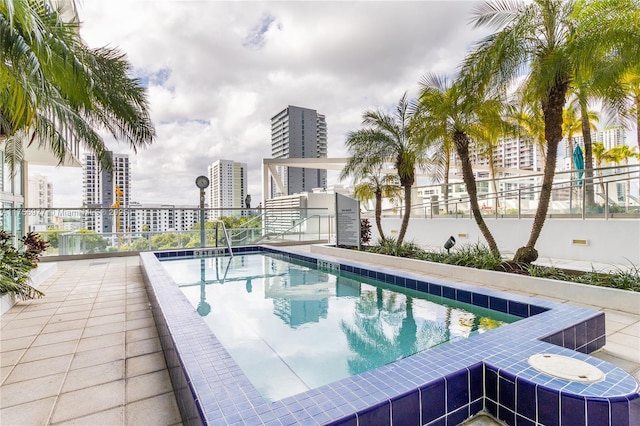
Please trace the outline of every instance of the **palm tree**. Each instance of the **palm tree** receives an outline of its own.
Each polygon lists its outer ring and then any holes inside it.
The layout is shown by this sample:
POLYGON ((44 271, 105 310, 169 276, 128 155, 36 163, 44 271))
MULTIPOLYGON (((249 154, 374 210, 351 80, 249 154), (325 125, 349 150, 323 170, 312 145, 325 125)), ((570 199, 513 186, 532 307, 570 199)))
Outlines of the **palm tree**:
POLYGON ((77 22, 66 22, 61 19, 61 12, 46 0, 1 0, 0 6, 0 56, 0 81, 4 88, 0 96, 0 143, 4 143, 11 162, 19 161, 22 145, 36 144, 41 149, 50 150, 62 164, 73 142, 77 141, 95 153, 105 168, 110 169, 111 164, 104 141, 97 130, 104 129, 117 140, 124 140, 135 150, 152 142, 156 133, 149 115, 145 91, 138 81, 129 77, 130 67, 123 53, 113 48, 90 49, 80 37, 77 22))
MULTIPOLYGON (((570 160, 571 180, 575 179, 574 178, 575 163, 573 154, 574 150, 573 137, 575 133, 583 133, 583 127, 584 121, 581 112, 582 103, 578 97, 574 97, 563 111, 563 133, 567 139, 568 145, 568 152, 570 160)), ((587 121, 589 130, 589 136, 588 140, 590 141, 590 135, 592 130, 596 130, 595 122, 600 118, 597 112, 588 110, 586 114, 588 119, 587 121)), ((590 193, 591 204, 593 204, 593 188, 585 187, 590 193)), ((590 179, 583 179, 582 184, 587 185, 591 185, 590 179)), ((587 145, 587 139, 583 137, 585 148, 587 145)), ((571 183, 571 190, 573 195, 573 183, 571 183)))
POLYGON ((623 84, 626 91, 627 92, 631 102, 631 106, 626 113, 635 117, 635 122, 637 142, 638 149, 640 152, 640 65, 636 69, 628 71, 623 77, 623 84))
POLYGON ((482 215, 478 201, 476 182, 471 163, 469 151, 473 140, 480 141, 485 139, 489 128, 495 128, 497 123, 502 123, 501 114, 501 104, 498 99, 489 97, 485 98, 473 92, 466 92, 460 84, 449 82, 447 78, 428 73, 420 81, 421 90, 418 103, 419 112, 418 116, 419 120, 415 122, 424 138, 431 143, 445 144, 449 140, 453 141, 453 145, 460 159, 464 182, 469 196, 472 214, 491 251, 499 254, 498 246, 482 215))
MULTIPOLYGON (((495 85, 506 89, 518 77, 526 75, 523 87, 528 98, 537 100, 543 113, 546 145, 546 161, 539 201, 528 242, 515 253, 514 261, 528 263, 537 259, 538 255, 535 245, 540 235, 548 211, 556 165, 558 144, 562 138, 562 112, 576 71, 586 66, 596 53, 607 53, 614 63, 620 55, 627 55, 632 51, 637 52, 638 32, 633 23, 624 23, 613 13, 613 8, 619 8, 618 3, 607 0, 586 2, 568 0, 534 0, 530 2, 522 2, 494 0, 485 2, 475 10, 472 21, 476 27, 491 26, 498 31, 481 40, 465 60, 462 71, 470 77, 469 90, 476 90, 486 85, 495 85), (582 13, 579 8, 588 4, 604 13, 582 13)), ((630 0, 628 7, 637 10, 637 6, 630 0)), ((629 19, 628 11, 619 10, 629 19)))
POLYGON ((575 103, 570 103, 563 111, 563 121, 562 125, 563 133, 567 139, 569 156, 570 158, 570 170, 574 170, 575 166, 573 156, 572 154, 574 149, 573 136, 581 130, 581 122, 575 103))
MULTIPOLYGON (((592 149, 594 160, 595 158, 597 168, 600 169, 608 162, 612 160, 611 159, 603 143, 597 142, 593 144, 592 149)), ((604 183, 602 175, 602 170, 599 170, 598 172, 602 197, 605 197, 605 190, 604 183)), ((605 199, 605 204, 609 201, 605 199)))
POLYGON ((397 177, 387 174, 383 175, 380 167, 372 169, 366 167, 361 163, 355 162, 350 158, 341 173, 340 180, 346 179, 348 175, 353 175, 355 179, 359 179, 359 181, 354 187, 354 197, 361 201, 375 200, 375 222, 382 242, 386 239, 381 225, 382 205, 382 199, 388 197, 395 198, 399 196, 401 191, 397 177))
POLYGON ((426 168, 428 162, 426 156, 428 146, 413 134, 411 125, 415 111, 415 106, 408 101, 406 92, 398 102, 393 115, 378 111, 366 111, 363 115, 363 124, 368 127, 354 132, 350 132, 345 143, 351 155, 349 162, 362 165, 371 168, 380 167, 387 162, 393 162, 399 181, 404 193, 404 209, 402 222, 398 237, 397 244, 402 244, 408 226, 411 210, 411 189, 415 182, 416 167, 426 168))
POLYGON ((479 147, 479 154, 486 157, 490 174, 492 191, 493 191, 495 199, 495 208, 497 213, 500 205, 497 182, 497 178, 496 151, 498 147, 499 137, 504 133, 504 129, 495 125, 495 128, 487 129, 479 147))
POLYGON ((636 147, 631 148, 627 145, 620 145, 612 148, 607 151, 607 156, 617 165, 624 162, 627 170, 626 174, 627 174, 626 188, 625 205, 628 209, 629 204, 630 194, 630 174, 628 166, 630 158, 635 158, 640 159, 640 155, 636 151, 636 147))
POLYGON ((505 116, 505 120, 510 126, 514 135, 519 138, 524 138, 537 147, 540 155, 543 170, 545 166, 546 152, 546 144, 544 130, 544 121, 540 109, 535 107, 530 100, 525 99, 524 94, 520 90, 515 92, 511 99, 506 107, 505 116))

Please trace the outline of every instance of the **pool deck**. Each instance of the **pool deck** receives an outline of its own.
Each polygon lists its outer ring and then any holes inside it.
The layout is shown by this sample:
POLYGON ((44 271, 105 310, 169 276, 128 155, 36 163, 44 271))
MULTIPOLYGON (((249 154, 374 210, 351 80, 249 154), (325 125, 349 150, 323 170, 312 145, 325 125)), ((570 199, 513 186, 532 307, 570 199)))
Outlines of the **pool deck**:
MULTIPOLYGON (((47 295, 43 298, 19 303, 0 317, 0 423, 4 425, 46 425, 69 424, 116 425, 178 425, 182 423, 151 313, 137 256, 57 262, 57 271, 38 287, 47 295)), ((636 314, 601 308, 595 305, 579 305, 605 311, 607 342, 605 347, 592 355, 616 365, 640 380, 640 305, 636 314)), ((570 263, 577 269, 591 269, 591 264, 570 263)), ((310 246, 297 246, 288 248, 308 252, 310 246)), ((568 300, 543 297, 556 302, 572 303, 568 300)), ((520 294, 542 297, 533 293, 516 292, 520 294)))

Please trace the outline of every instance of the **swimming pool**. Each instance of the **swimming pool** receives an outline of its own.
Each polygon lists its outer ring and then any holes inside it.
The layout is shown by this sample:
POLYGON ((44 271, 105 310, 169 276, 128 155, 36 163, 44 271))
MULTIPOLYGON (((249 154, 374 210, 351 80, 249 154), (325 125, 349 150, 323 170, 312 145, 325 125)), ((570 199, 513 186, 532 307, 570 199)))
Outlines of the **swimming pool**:
POLYGON ((278 257, 315 263, 322 267, 377 279, 387 283, 519 316, 521 320, 495 330, 415 354, 375 369, 273 402, 266 401, 208 327, 157 259, 206 256, 221 249, 187 250, 140 254, 142 269, 164 353, 185 424, 302 425, 435 425, 458 424, 484 409, 508 424, 583 425, 640 425, 640 398, 637 381, 622 369, 587 355, 605 344, 604 314, 590 309, 531 298, 410 273, 392 271, 382 267, 266 246, 234 248, 236 254, 259 251, 278 257), (586 363, 603 371, 603 378, 593 383, 565 380, 541 372, 527 361, 539 353, 563 356, 586 363))
POLYGON ((388 284, 346 272, 323 270, 308 262, 282 260, 265 252, 212 258, 165 260, 162 264, 193 306, 252 383, 267 401, 275 401, 371 370, 433 347, 479 334, 516 321, 519 317, 458 301, 388 284))

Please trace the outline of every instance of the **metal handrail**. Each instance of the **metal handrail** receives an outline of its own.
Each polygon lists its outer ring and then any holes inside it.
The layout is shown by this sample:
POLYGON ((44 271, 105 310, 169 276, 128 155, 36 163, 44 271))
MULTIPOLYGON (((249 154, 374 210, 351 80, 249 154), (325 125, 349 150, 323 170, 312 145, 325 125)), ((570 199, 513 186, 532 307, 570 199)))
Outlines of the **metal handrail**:
MULTIPOLYGON (((290 227, 284 230, 285 231, 276 232, 275 235, 280 236, 281 236, 284 241, 284 236, 287 234, 292 233, 291 231, 295 228, 299 227, 310 219, 316 217, 317 217, 319 221, 321 217, 320 215, 310 215, 312 216, 308 216, 301 219, 296 223, 295 223, 290 227)), ((262 239, 258 240, 258 242, 259 242, 269 237, 269 235, 264 235, 262 239)))
MULTIPOLYGON (((222 224, 222 226, 223 232, 225 236, 225 240, 229 253, 230 256, 233 257, 233 252, 231 246, 229 237, 227 232, 226 227, 223 221, 218 219, 215 219, 210 222, 218 223, 222 224)), ((216 242, 217 244, 217 239, 216 242)))

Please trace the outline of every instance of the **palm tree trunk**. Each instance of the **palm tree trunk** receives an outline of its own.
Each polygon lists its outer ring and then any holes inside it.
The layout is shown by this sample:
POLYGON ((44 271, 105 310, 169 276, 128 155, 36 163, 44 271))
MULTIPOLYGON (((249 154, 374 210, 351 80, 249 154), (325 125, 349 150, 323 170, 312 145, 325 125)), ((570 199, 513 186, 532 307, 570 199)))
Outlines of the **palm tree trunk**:
POLYGON ((634 99, 636 114, 636 133, 637 139, 638 151, 640 154, 640 96, 636 96, 634 99))
POLYGON ((628 214, 630 196, 631 178, 630 170, 628 166, 629 165, 628 156, 625 160, 625 165, 627 166, 626 171, 626 184, 625 193, 626 191, 625 198, 625 210, 628 214))
MULTIPOLYGON (((577 176, 577 173, 574 172, 575 167, 575 163, 573 154, 574 148, 573 140, 571 131, 568 133, 567 138, 569 148, 570 164, 570 183, 569 187, 570 191, 570 200, 574 199, 573 198, 574 192, 574 180, 577 176)), ((570 214, 572 207, 570 204, 570 214)))
POLYGON ((376 191, 375 196, 375 218, 376 224, 381 240, 385 242, 385 238, 381 224, 382 201, 382 191, 376 191))
POLYGON ((449 210, 449 182, 450 160, 450 155, 445 159, 444 176, 444 186, 443 191, 444 205, 444 209, 447 215, 449 210))
POLYGON ((476 184, 469 156, 469 138, 465 133, 459 132, 454 133, 454 141, 458 155, 462 164, 463 179, 470 198, 471 210, 477 225, 488 244, 491 251, 499 256, 500 253, 498 247, 491 232, 483 219, 478 201, 476 184))
POLYGON ((557 153, 558 145, 562 138, 562 113, 565 102, 568 83, 562 82, 553 87, 549 92, 547 101, 543 103, 542 107, 544 116, 545 128, 545 138, 547 142, 547 152, 544 172, 538 207, 534 219, 529 239, 526 246, 520 248, 515 252, 514 261, 518 263, 530 263, 536 260, 538 255, 535 245, 539 237, 547 215, 551 194, 557 159, 557 153))
POLYGON ((497 183, 496 178, 496 174, 495 165, 493 162, 493 154, 492 156, 491 154, 489 163, 491 180, 493 193, 494 193, 495 206, 496 214, 497 214, 500 206, 499 199, 497 183))
POLYGON ((412 183, 410 184, 403 184, 404 192, 404 205, 405 203, 403 217, 398 239, 398 245, 401 245, 404 239, 408 225, 411 212, 411 199, 412 183))
MULTIPOLYGON (((604 198, 605 196, 605 190, 604 181, 602 173, 602 169, 598 171, 599 182, 601 190, 602 197, 604 198)), ((598 163, 597 165, 598 169, 602 168, 602 164, 598 163)), ((605 199, 605 204, 609 202, 607 201, 609 200, 605 199)))
POLYGON ((593 183, 593 164, 591 132, 591 128, 588 113, 587 104, 581 100, 580 102, 581 118, 582 129, 585 151, 585 169, 584 178, 582 182, 586 186, 585 191, 586 205, 591 206, 595 205, 593 183))
MULTIPOLYGON (((634 99, 635 104, 636 116, 636 133, 637 139, 638 151, 640 154, 640 96, 636 96, 634 99)), ((640 184, 638 190, 640 196, 640 184)))

